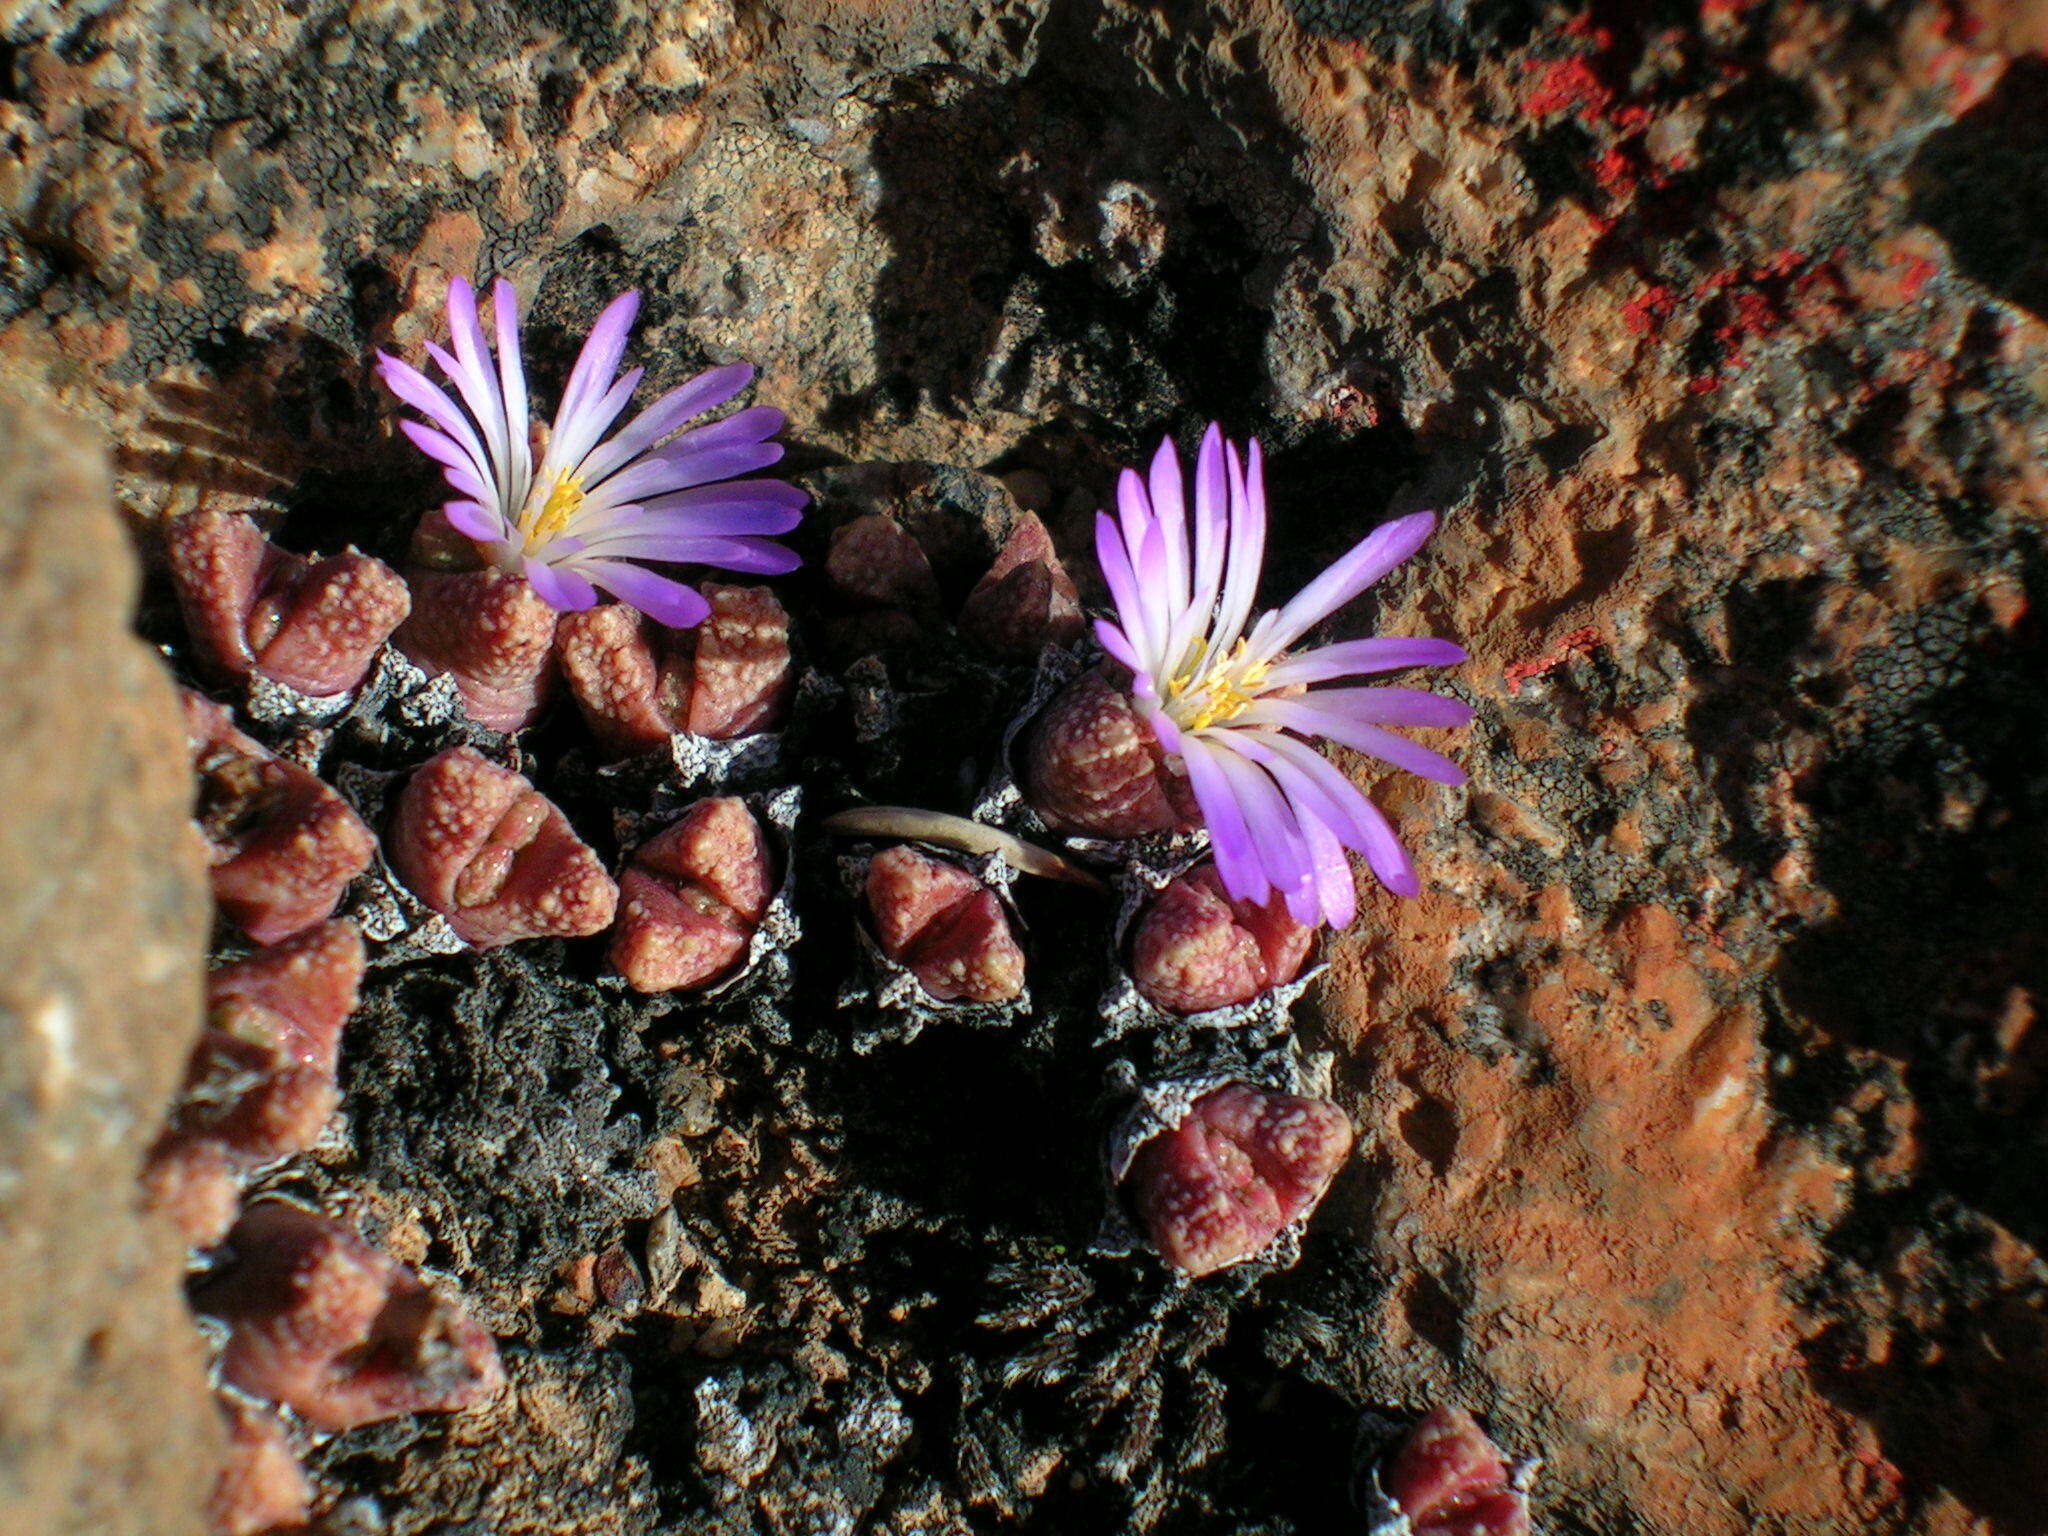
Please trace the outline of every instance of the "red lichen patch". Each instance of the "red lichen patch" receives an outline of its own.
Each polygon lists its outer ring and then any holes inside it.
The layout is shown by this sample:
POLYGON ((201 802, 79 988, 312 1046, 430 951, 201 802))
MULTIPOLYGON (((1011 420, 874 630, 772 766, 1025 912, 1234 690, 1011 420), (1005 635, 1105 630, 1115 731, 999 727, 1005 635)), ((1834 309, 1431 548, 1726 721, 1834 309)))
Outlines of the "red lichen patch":
POLYGON ((384 563, 352 550, 313 562, 272 546, 248 516, 203 510, 173 520, 165 536, 168 565, 188 629, 201 662, 216 673, 240 678, 256 673, 316 698, 345 693, 361 681, 383 643, 411 611, 406 584, 384 563))
POLYGON ((229 1236, 230 1263, 194 1290, 194 1307, 228 1325, 221 1372, 229 1385, 290 1409, 316 1429, 338 1431, 420 1411, 453 1411, 477 1403, 503 1382, 494 1341, 459 1306, 338 1222, 282 1201, 264 1200, 249 1206, 229 1236))
POLYGON ((396 632, 396 644, 427 671, 452 675, 470 718, 491 729, 514 732, 532 721, 550 691, 557 612, 522 577, 495 570, 452 571, 413 569, 408 576, 414 599, 412 615, 396 632))
POLYGON ((1632 333, 1640 335, 1654 335, 1660 332, 1664 322, 1676 311, 1679 296, 1669 287, 1661 284, 1652 284, 1622 308, 1623 322, 1632 333))
POLYGON ((1158 745, 1126 696, 1096 671, 1082 675, 1053 698, 1030 728, 1024 745, 1023 784, 1026 799, 1054 830, 1119 839, 1173 829, 1187 823, 1177 809, 1158 745))
POLYGON ((1500 1453, 1471 1414, 1460 1408, 1437 1407, 1412 1429, 1395 1452, 1382 1477, 1387 1492, 1408 1517, 1412 1536, 1528 1536, 1531 1526, 1526 1495, 1511 1485, 1509 1470, 1500 1453))
POLYGON ((1123 1182, 1158 1254, 1171 1266, 1199 1278, 1258 1255, 1286 1226, 1310 1213, 1321 1200, 1350 1151, 1354 1134, 1342 1111, 1334 1104, 1239 1083, 1222 1087, 1197 1100, 1177 1127, 1153 1136, 1140 1147, 1123 1182))
POLYGON ((398 798, 387 842, 393 869, 420 900, 447 919, 458 935, 476 948, 490 948, 525 938, 587 936, 601 931, 612 922, 618 891, 593 851, 579 839, 561 811, 522 776, 465 747, 444 751, 417 770, 398 798))
POLYGON ((1023 991, 1025 962, 998 898, 967 871, 903 844, 884 849, 869 862, 865 891, 868 910, 878 944, 888 958, 912 971, 926 991, 939 1001, 1002 1002, 1016 999, 1023 991))
POLYGON ((215 1536, 257 1536, 303 1525, 310 1517, 313 1492, 279 1415, 224 1393, 218 1398, 227 1426, 227 1458, 218 1475, 208 1502, 208 1516, 215 1536))
POLYGON ((1166 884, 1140 917, 1132 943, 1131 970, 1139 992, 1159 1007, 1185 1015, 1241 1003, 1297 977, 1313 944, 1314 930, 1294 921, 1277 898, 1265 905, 1229 899, 1214 864, 1204 864, 1166 884))
POLYGON ((199 783, 195 819, 208 844, 214 898, 225 916, 259 943, 272 944, 331 916, 347 884, 368 867, 376 846, 370 830, 340 796, 306 770, 276 756, 235 728, 228 710, 187 689, 184 698, 188 738, 199 783))
POLYGON ((727 973, 743 959, 772 897, 774 881, 772 859, 758 823, 741 799, 724 797, 697 802, 678 821, 637 848, 619 880, 620 902, 609 953, 610 964, 639 992, 654 993, 703 988, 727 973))
POLYGON ((767 588, 705 584, 701 589, 712 611, 696 630, 674 631, 621 604, 561 616, 556 643, 562 669, 581 712, 605 750, 621 757, 659 749, 678 731, 723 740, 771 729, 784 713, 793 687, 788 614, 767 588))
POLYGON ((1588 626, 1574 631, 1564 636, 1544 654, 1534 659, 1511 664, 1504 671, 1510 696, 1518 694, 1524 683, 1545 675, 1577 656, 1590 654, 1603 643, 1599 629, 1588 626))
POLYGON ((968 595, 959 615, 959 628, 969 640, 999 658, 1015 661, 1033 661, 1046 644, 1065 646, 1081 638, 1085 625, 1076 587, 1058 557, 1045 526, 1035 514, 1027 512, 1019 517, 995 562, 968 595))

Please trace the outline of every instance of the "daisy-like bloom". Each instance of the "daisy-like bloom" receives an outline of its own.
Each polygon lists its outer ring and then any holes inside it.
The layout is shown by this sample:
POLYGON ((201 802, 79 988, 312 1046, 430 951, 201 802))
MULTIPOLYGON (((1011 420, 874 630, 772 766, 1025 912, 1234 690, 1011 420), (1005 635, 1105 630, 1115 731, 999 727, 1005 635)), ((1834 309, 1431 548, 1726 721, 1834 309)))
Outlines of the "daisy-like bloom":
POLYGON ((797 557, 772 539, 796 526, 808 496, 775 479, 744 478, 779 461, 784 449, 770 440, 785 424, 781 411, 757 406, 684 431, 685 424, 734 397, 751 382, 755 370, 742 363, 710 369, 655 401, 606 441, 645 370, 617 372, 640 301, 635 291, 621 295, 605 308, 582 347, 544 440, 534 429, 520 350, 517 298, 509 281, 494 284, 495 355, 479 321, 474 290, 458 278, 448 293, 453 352, 429 343, 428 352, 455 389, 453 396, 403 360, 379 352, 378 369, 388 388, 427 419, 400 423, 414 443, 441 464, 457 497, 442 509, 450 524, 500 570, 524 576, 550 605, 565 612, 592 608, 601 589, 672 628, 693 627, 708 615, 708 603, 694 588, 649 568, 649 562, 702 565, 769 576, 795 569, 797 557))
POLYGON ((1117 517, 1097 515, 1097 553, 1117 609, 1116 621, 1097 621, 1103 646, 1132 673, 1137 710, 1166 754, 1179 759, 1212 840, 1219 874, 1231 898, 1262 903, 1277 894, 1297 921, 1344 926, 1356 912, 1356 893, 1344 849, 1360 851, 1381 883, 1406 896, 1420 890, 1414 867, 1380 810, 1312 745, 1325 738, 1444 784, 1462 784, 1466 775, 1449 758, 1395 734, 1389 726, 1458 726, 1472 718, 1468 704, 1413 688, 1318 685, 1417 666, 1446 666, 1466 659, 1462 647, 1440 639, 1377 637, 1289 651, 1314 626, 1416 552, 1434 527, 1434 513, 1416 513, 1380 526, 1280 609, 1251 618, 1267 535, 1262 453, 1255 439, 1244 455, 1212 424, 1197 456, 1190 518, 1181 464, 1170 439, 1161 444, 1146 478, 1127 468, 1119 480, 1117 517))

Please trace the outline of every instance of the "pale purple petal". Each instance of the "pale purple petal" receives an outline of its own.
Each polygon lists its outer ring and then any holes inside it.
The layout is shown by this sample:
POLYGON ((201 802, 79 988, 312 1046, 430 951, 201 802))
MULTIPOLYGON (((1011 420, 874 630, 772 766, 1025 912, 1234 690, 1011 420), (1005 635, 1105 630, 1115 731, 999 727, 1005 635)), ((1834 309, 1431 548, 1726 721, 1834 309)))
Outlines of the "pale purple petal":
POLYGON ((623 561, 585 557, 578 559, 577 568, 582 575, 656 621, 677 629, 695 627, 709 614, 709 603, 692 587, 623 561))
POLYGON ((740 479, 644 498, 639 503, 649 511, 664 513, 698 510, 712 512, 773 507, 799 512, 810 503, 809 493, 785 482, 771 479, 740 479))
POLYGON ((529 557, 522 560, 522 572, 541 598, 559 611, 572 612, 583 611, 596 605, 598 595, 590 582, 571 570, 529 557))
POLYGON ((1155 519, 1141 479, 1135 471, 1127 468, 1120 472, 1117 487, 1119 518, 1125 544, 1136 562, 1144 544, 1146 531, 1154 525, 1155 519))
POLYGON ((400 420, 398 429, 427 455, 443 465, 449 471, 452 482, 458 474, 464 478, 457 486, 468 494, 495 502, 497 498, 496 487, 487 485, 488 466, 479 464, 464 446, 436 428, 417 421, 400 420))
POLYGON ((396 357, 378 352, 378 370, 386 385, 404 402, 420 412, 462 446, 481 472, 488 473, 493 462, 461 408, 424 374, 396 357))
POLYGON ((1205 621, 1213 617, 1220 595, 1229 537, 1228 482, 1221 425, 1212 423, 1205 433, 1198 454, 1195 484, 1194 572, 1191 605, 1205 621))
POLYGON ((1359 676, 1414 667, 1455 665, 1467 659, 1466 649, 1452 642, 1431 638, 1376 637, 1330 645, 1290 655, 1272 666, 1264 685, 1270 689, 1323 682, 1342 677, 1359 676))
POLYGON ((1329 825, 1345 845, 1363 851, 1374 831, 1364 808, 1369 805, 1362 791, 1308 744, 1278 731, 1245 731, 1236 733, 1242 751, 1265 764, 1286 793, 1309 814, 1329 825))
POLYGON ((1414 554, 1427 539, 1435 524, 1435 513, 1421 512, 1402 517, 1376 529, 1344 556, 1330 566, 1279 611, 1279 620, 1268 642, 1275 650, 1284 648, 1414 554))
POLYGON ((1109 588, 1122 627, 1133 648, 1145 663, 1138 671, 1151 672, 1157 667, 1156 652, 1149 629, 1149 614, 1144 605, 1122 536, 1115 521, 1106 513, 1098 512, 1096 520, 1096 543, 1099 567, 1109 588))
POLYGON ((543 473, 551 475, 572 474, 585 483, 586 493, 596 491, 585 461, 600 439, 622 412, 645 372, 643 368, 634 368, 617 378, 605 393, 572 415, 558 414, 543 463, 543 473))
POLYGON ((563 437, 580 413, 600 401, 611 387, 639 306, 639 293, 630 290, 616 297, 601 313, 580 350, 557 411, 551 437, 563 437))
POLYGON ((507 413, 482 328, 478 318, 474 292, 469 283, 459 278, 451 283, 447 307, 457 366, 451 368, 437 348, 429 348, 455 380, 466 404, 479 424, 496 466, 509 466, 511 457, 507 413))
POLYGON ((1147 676, 1145 666, 1123 631, 1107 619, 1097 619, 1093 630, 1104 650, 1137 676, 1142 678, 1147 676))
POLYGON ((1235 733, 1220 730, 1212 735, 1218 765, 1229 781, 1253 839, 1253 849, 1264 870, 1268 884, 1287 901, 1289 911, 1300 920, 1309 921, 1302 910, 1313 910, 1314 874, 1308 848, 1298 825, 1294 810, 1266 770, 1229 748, 1235 733))
POLYGON ((643 527, 637 519, 585 534, 590 553, 610 559, 651 560, 716 566, 729 571, 768 575, 786 574, 800 566, 800 558, 785 546, 762 539, 736 538, 643 527))
MULTIPOLYGON (((782 446, 767 442, 786 423, 782 411, 772 407, 754 407, 718 421, 682 432, 645 457, 638 463, 689 464, 694 456, 707 456, 720 450, 766 447, 775 449, 772 463, 783 455, 782 446)), ((592 484, 611 484, 590 467, 597 459, 595 454, 583 464, 592 484)), ((644 493, 631 499, 645 500, 644 493)), ((609 443, 599 453, 609 452, 609 443)))
MULTIPOLYGON (((1286 757, 1266 745, 1261 732, 1244 731, 1232 733, 1233 746, 1269 772, 1295 813, 1309 852, 1322 920, 1338 927, 1348 923, 1355 912, 1355 886, 1342 850, 1353 819, 1342 806, 1325 794, 1318 783, 1286 757)), ((1276 733, 1267 739, 1276 742, 1286 740, 1276 733)))
POLYGON ((1246 489, 1242 465, 1234 444, 1224 441, 1224 456, 1229 489, 1229 541, 1224 570, 1223 588, 1208 653, 1211 660, 1226 654, 1241 636, 1257 591, 1263 562, 1265 527, 1263 502, 1253 503, 1246 489))
POLYGON ((1149 696, 1141 691, 1140 715, 1150 729, 1156 741, 1165 752, 1175 755, 1183 755, 1184 736, 1180 729, 1157 703, 1155 691, 1149 696))
POLYGON ((503 505, 515 510, 524 504, 532 488, 534 469, 529 398, 520 349, 519 312, 516 292, 510 282, 502 278, 494 282, 492 300, 497 341, 497 362, 500 390, 507 425, 509 457, 505 479, 503 505))
POLYGON ((1362 850, 1375 876, 1386 888, 1403 897, 1416 897, 1420 891, 1420 883, 1413 862, 1382 812, 1367 799, 1364 808, 1374 833, 1362 850))
POLYGON ((480 543, 493 543, 505 541, 510 533, 499 514, 475 500, 457 500, 444 504, 442 511, 450 525, 463 535, 480 543))
POLYGON ((1454 786, 1466 783, 1467 774, 1451 759, 1375 725, 1354 721, 1339 715, 1317 711, 1294 699, 1263 699, 1246 710, 1240 719, 1249 724, 1271 724, 1332 740, 1426 778, 1454 786))
POLYGON ((1188 735, 1181 740, 1181 756, 1204 824, 1210 835, 1218 872, 1229 895, 1239 900, 1264 901, 1271 891, 1231 783, 1218 763, 1216 751, 1200 739, 1188 735))
POLYGON ((1316 903, 1320 910, 1320 921, 1336 928, 1347 927, 1356 915, 1357 891, 1350 864, 1337 837, 1323 822, 1305 813, 1301 817, 1302 830, 1308 841, 1315 872, 1316 903))
POLYGON ((770 442, 732 445, 699 453, 686 451, 672 454, 668 448, 657 449, 602 483, 607 498, 617 503, 635 502, 750 473, 778 462, 785 455, 782 445, 770 442))
MULTIPOLYGON (((801 522, 801 511, 777 505, 736 506, 710 509, 667 510, 655 502, 633 504, 643 516, 633 518, 636 526, 667 529, 680 534, 711 536, 771 536, 789 532, 801 522)), ((613 509, 614 515, 628 509, 613 509)))
POLYGON ((614 472, 697 416, 730 400, 752 382, 756 372, 751 365, 736 363, 708 370, 655 400, 586 463, 590 473, 598 480, 614 472))
POLYGON ((1176 609, 1184 610, 1188 604, 1190 568, 1187 518, 1181 468, 1171 436, 1163 439, 1152 460, 1149 479, 1150 500, 1155 521, 1165 535, 1169 587, 1176 609))
POLYGON ((1474 708, 1463 701, 1425 690, 1397 687, 1322 688, 1296 698, 1295 702, 1314 710, 1369 724, 1417 727, 1458 727, 1470 723, 1474 708))

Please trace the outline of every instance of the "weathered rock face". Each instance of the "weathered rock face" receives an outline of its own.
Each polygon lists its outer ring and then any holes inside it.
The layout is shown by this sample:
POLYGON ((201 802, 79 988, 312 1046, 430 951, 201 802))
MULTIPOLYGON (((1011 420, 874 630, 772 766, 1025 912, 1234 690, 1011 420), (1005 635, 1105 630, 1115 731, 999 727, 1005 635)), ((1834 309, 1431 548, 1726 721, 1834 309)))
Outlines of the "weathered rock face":
POLYGON ((180 1294, 183 1250, 166 1226, 142 1216, 138 1175, 199 1026, 209 902, 202 853, 188 822, 191 789, 175 692, 154 656, 123 630, 135 595, 135 563, 109 504, 105 459, 90 434, 19 398, 0 397, 0 758, 0 1184, 0 1275, 14 1299, 0 1325, 0 1501, 9 1528, 62 1533, 198 1533, 221 1435, 206 1387, 200 1346, 180 1294))
MULTIPOLYGON (((1880 8, 1747 0, 1259 0, 1203 5, 657 1, 474 8, 114 0, 67 16, 0 5, 0 361, 34 367, 120 433, 129 496, 156 511, 229 496, 288 504, 303 546, 396 552, 436 486, 368 381, 372 343, 420 352, 449 274, 510 275, 533 300, 536 373, 560 369, 602 299, 639 284, 650 387, 743 355, 814 458, 928 460, 1031 477, 1054 542, 1090 598, 1086 525, 1116 466, 1214 416, 1271 450, 1274 591, 1287 592, 1386 512, 1437 506, 1443 531, 1381 598, 1377 625, 1469 643, 1469 792, 1389 784, 1386 809, 1418 838, 1424 897, 1369 895, 1322 988, 1319 1030, 1374 1178, 1338 1181, 1324 1212, 1343 1226, 1247 1310, 1262 1331, 1233 1368, 1226 1441, 1160 1477, 1204 1489, 1279 1461, 1230 1496, 1249 1520, 1297 1445, 1341 1459, 1352 1408, 1455 1400, 1548 1461, 1538 1518, 1563 1531, 2037 1530, 2048 1356, 2048 1193, 2041 1181, 2048 787, 2041 604, 2048 591, 2048 303, 2042 285, 2048 26, 2023 0, 1906 0, 1880 8)), ((875 1382, 873 1356, 779 1358, 767 1344, 680 1388, 630 1436, 613 1356, 573 1366, 592 1445, 698 1445, 646 1474, 670 1496, 702 1479, 735 1522, 872 1506, 793 1447, 875 1382)), ((1056 1433, 1040 1446, 978 1398, 888 1367, 918 1416, 934 1508, 1060 1513, 1071 1479, 1149 1490, 1157 1456, 1087 1461, 1056 1433)), ((845 1141, 849 1211, 984 1180, 1025 1237, 1067 1237, 1044 1174, 957 1157, 940 1104, 845 1141), (888 1162, 907 1136, 944 1175, 888 1162)), ((740 1315, 843 1340, 811 1251, 735 1243, 761 1271, 728 1277, 693 1226, 688 1339, 732 1346, 740 1315)), ((781 1078, 805 1156, 756 1121, 703 1157, 727 1230, 781 1229, 785 1184, 848 1128, 781 1078)), ((1032 1146, 1098 1086, 1080 1071, 1033 1086, 1032 1146)), ((922 1234, 905 1293, 976 1262, 922 1234)), ((623 1197, 576 1228, 594 1250, 646 1212, 623 1197)), ((430 1104, 402 1101, 384 1137, 435 1141, 430 1104)), ((442 1464, 408 1444, 408 1477, 439 1487, 442 1464)), ((548 1528, 508 1483, 492 1509, 548 1528)))

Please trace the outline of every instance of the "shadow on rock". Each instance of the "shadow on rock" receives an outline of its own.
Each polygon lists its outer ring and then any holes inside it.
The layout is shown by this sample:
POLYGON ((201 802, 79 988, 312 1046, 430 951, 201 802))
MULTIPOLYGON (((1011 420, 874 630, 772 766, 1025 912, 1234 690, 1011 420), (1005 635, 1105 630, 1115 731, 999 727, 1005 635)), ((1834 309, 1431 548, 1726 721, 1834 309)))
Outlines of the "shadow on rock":
POLYGON ((2028 57, 2012 62, 1995 91, 1949 127, 1931 136, 1911 167, 1912 213, 1942 234, 1963 271, 2002 298, 2041 316, 2048 316, 2048 58, 2028 57))

